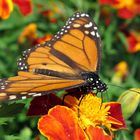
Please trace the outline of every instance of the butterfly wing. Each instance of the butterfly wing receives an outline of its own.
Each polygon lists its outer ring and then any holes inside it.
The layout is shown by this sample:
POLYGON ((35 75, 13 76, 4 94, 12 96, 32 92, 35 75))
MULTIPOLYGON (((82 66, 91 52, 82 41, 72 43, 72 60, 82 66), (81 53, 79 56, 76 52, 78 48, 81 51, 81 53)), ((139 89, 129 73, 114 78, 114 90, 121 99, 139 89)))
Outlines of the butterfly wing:
POLYGON ((47 93, 58 90, 64 89, 68 89, 80 86, 85 84, 87 82, 82 79, 81 74, 83 72, 93 72, 97 73, 99 69, 100 59, 101 61, 100 50, 100 37, 95 24, 89 17, 87 14, 81 13, 76 13, 68 20, 66 24, 52 39, 52 40, 43 44, 40 44, 31 49, 29 49, 23 52, 23 57, 19 59, 18 63, 19 71, 18 76, 6 79, 1 81, 0 88, 0 100, 15 99, 21 98, 23 99, 32 96, 39 96, 47 92, 47 93))
POLYGON ((50 71, 56 71, 65 74, 67 74, 75 76, 79 76, 80 73, 84 71, 98 72, 100 66, 99 66, 101 62, 101 40, 98 32, 97 27, 87 14, 81 13, 76 13, 67 21, 65 26, 49 41, 41 45, 40 44, 35 47, 36 48, 30 49, 29 49, 23 53, 23 58, 19 60, 18 64, 20 70, 25 71, 37 72, 37 69, 41 69, 48 70, 47 76, 50 71))
POLYGON ((22 71, 18 73, 18 76, 13 77, 6 79, 2 79, 0 85, 0 101, 6 100, 19 99, 26 99, 27 97, 31 97, 31 96, 35 97, 36 96, 40 96, 44 94, 49 93, 53 91, 55 91, 63 89, 67 87, 76 87, 81 85, 85 82, 82 80, 74 80, 66 79, 50 76, 42 75, 38 74, 36 75, 29 72, 22 72, 22 71))

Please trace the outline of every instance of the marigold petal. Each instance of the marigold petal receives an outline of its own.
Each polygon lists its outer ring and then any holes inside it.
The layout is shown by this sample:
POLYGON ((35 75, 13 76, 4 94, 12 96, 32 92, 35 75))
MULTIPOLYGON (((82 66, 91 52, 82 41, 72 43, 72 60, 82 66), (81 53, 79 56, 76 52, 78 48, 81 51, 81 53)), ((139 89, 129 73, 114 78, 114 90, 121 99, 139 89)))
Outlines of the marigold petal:
POLYGON ((108 103, 105 105, 110 106, 109 112, 111 113, 108 115, 114 118, 120 122, 122 123, 122 125, 112 124, 112 128, 116 129, 125 128, 126 128, 126 126, 122 113, 121 104, 116 102, 112 102, 108 103))
POLYGON ((62 106, 56 106, 50 110, 48 114, 49 115, 44 116, 39 120, 38 124, 38 128, 43 135, 51 139, 52 140, 74 140, 72 139, 81 140, 85 140, 88 138, 85 135, 84 131, 79 127, 76 115, 72 110, 66 107, 62 106))
POLYGON ((134 10, 130 10, 125 7, 123 8, 118 10, 118 16, 125 19, 130 19, 134 17, 135 15, 135 11, 134 10))
POLYGON ((131 53, 135 53, 136 51, 135 47, 137 43, 136 38, 134 36, 130 36, 127 38, 128 44, 128 52, 131 53))
POLYGON ((107 119, 111 124, 119 125, 122 126, 123 125, 122 122, 121 122, 118 120, 110 116, 108 116, 107 119))
POLYGON ((37 29, 37 25, 35 23, 31 23, 25 27, 21 33, 18 39, 19 43, 22 43, 26 40, 24 39, 28 39, 30 41, 34 40, 33 41, 37 38, 37 32, 36 34, 37 29))
POLYGON ((135 140, 140 140, 140 128, 138 129, 136 129, 134 136, 135 134, 135 140))
POLYGON ((112 140, 112 137, 108 135, 105 134, 102 128, 97 128, 96 126, 96 128, 92 126, 91 126, 87 128, 86 132, 90 140, 112 140))
POLYGON ((48 113, 48 110, 56 105, 60 105, 62 104, 62 100, 54 94, 50 94, 48 95, 40 96, 33 98, 33 99, 30 104, 30 106, 27 113, 28 116, 31 116, 44 115, 48 113))
POLYGON ((120 72, 123 76, 126 76, 128 73, 128 65, 126 61, 122 61, 120 62, 115 66, 115 70, 116 72, 120 72))
POLYGON ((10 15, 10 14, 13 10, 13 4, 12 0, 1 0, 0 3, 0 18, 5 19, 7 19, 10 15))
POLYGON ((54 118, 53 116, 47 115, 45 116, 44 116, 39 120, 38 125, 38 129, 40 130, 41 134, 47 137, 48 137, 48 139, 54 140, 58 139, 59 140, 66 139, 66 137, 64 129, 61 123, 54 118))
POLYGON ((32 5, 31 0, 13 0, 14 3, 17 4, 22 14, 25 16, 31 13, 32 11, 32 5))
POLYGON ((137 51, 135 52, 140 51, 140 42, 138 44, 137 42, 135 49, 137 51))
POLYGON ((110 5, 115 4, 119 1, 115 0, 99 0, 99 3, 102 4, 112 4, 110 5))
MULTIPOLYGON (((65 102, 66 105, 67 103, 67 106, 73 109, 78 105, 78 101, 76 97, 68 95, 65 97, 64 103, 65 102)), ((77 111, 77 108, 76 109, 77 111)))
POLYGON ((40 44, 50 40, 52 37, 52 35, 50 34, 46 34, 45 36, 37 38, 34 42, 35 46, 37 44, 40 44))

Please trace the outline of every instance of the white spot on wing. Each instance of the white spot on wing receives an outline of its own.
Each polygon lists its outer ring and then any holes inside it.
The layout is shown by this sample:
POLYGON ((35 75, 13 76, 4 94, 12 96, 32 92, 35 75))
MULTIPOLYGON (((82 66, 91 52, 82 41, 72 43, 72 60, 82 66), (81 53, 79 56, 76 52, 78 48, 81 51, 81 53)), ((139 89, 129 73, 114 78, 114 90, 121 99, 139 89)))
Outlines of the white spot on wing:
POLYGON ((16 95, 10 95, 9 98, 11 100, 16 99, 16 95))
POLYGON ((95 25, 94 29, 97 30, 97 27, 95 25))
POLYGON ((22 96, 22 99, 26 99, 26 96, 22 96))
POLYGON ((92 22, 89 22, 89 24, 85 24, 85 27, 88 28, 92 27, 93 23, 92 25, 92 22))
POLYGON ((87 14, 84 16, 89 17, 89 15, 87 14))
POLYGON ((92 30, 91 35, 95 36, 95 31, 93 31, 92 30))
POLYGON ((80 17, 79 13, 78 15, 77 13, 76 17, 80 17))
POLYGON ((35 93, 28 93, 28 95, 33 95, 37 93, 35 93))
POLYGON ((37 93, 32 96, 34 97, 43 95, 41 93, 37 93))
POLYGON ((84 13, 80 15, 82 16, 80 17, 83 17, 87 14, 84 13))
POLYGON ((99 33, 97 31, 96 36, 99 37, 100 37, 99 33))

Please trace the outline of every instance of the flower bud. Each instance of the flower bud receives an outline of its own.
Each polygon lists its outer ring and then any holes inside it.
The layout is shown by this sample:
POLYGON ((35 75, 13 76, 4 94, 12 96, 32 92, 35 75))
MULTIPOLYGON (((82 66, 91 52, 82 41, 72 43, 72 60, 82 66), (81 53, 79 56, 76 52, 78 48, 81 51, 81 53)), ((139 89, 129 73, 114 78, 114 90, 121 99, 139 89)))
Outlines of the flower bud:
POLYGON ((123 94, 119 97, 118 102, 120 102, 122 106, 122 108, 123 114, 126 119, 132 116, 135 111, 136 110, 138 105, 140 101, 140 89, 136 88, 132 88, 132 89, 126 91, 122 93, 123 94))

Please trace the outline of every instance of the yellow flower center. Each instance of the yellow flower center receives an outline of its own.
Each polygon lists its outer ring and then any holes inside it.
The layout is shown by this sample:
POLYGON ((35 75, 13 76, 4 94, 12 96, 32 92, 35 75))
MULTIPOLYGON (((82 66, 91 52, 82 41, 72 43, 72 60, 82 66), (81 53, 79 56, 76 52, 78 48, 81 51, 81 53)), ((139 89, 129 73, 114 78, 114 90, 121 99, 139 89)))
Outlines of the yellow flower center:
POLYGON ((79 121, 82 128, 84 129, 91 125, 96 127, 99 126, 107 126, 105 127, 109 128, 111 127, 111 123, 110 125, 107 120, 107 115, 108 117, 109 113, 110 106, 105 106, 105 104, 102 104, 102 102, 101 98, 97 98, 99 97, 92 95, 94 94, 89 94, 85 96, 82 100, 79 106, 79 121))

